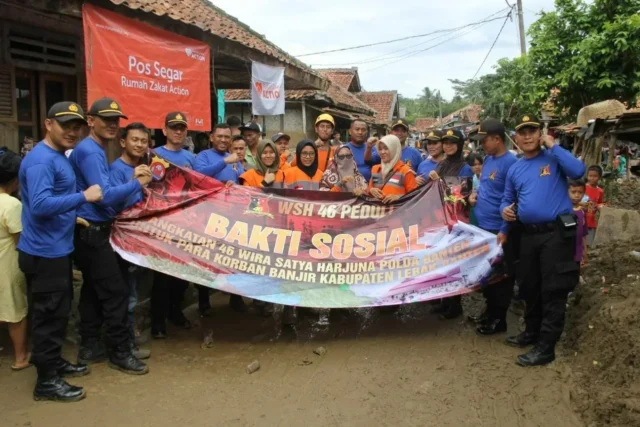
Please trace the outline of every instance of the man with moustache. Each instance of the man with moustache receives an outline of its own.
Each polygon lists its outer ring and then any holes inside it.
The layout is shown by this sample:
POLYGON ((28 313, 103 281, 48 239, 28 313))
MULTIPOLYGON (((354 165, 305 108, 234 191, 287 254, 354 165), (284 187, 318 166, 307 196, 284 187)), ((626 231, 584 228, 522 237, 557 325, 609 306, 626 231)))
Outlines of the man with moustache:
POLYGON ((247 149, 245 155, 245 162, 254 169, 256 167, 257 147, 262 135, 262 130, 258 123, 253 121, 245 126, 239 128, 245 141, 247 145, 247 149))
POLYGON ((381 160, 375 147, 378 138, 371 138, 367 141, 369 130, 367 123, 360 119, 356 119, 352 121, 349 129, 350 141, 346 144, 351 150, 358 169, 366 181, 369 182, 371 175, 371 169, 375 164, 380 164, 381 160))
POLYGON ((408 146, 407 142, 409 134, 409 125, 407 121, 403 119, 399 119, 393 123, 391 134, 395 135, 400 141, 402 149, 401 156, 401 160, 406 164, 408 164, 416 172, 422 161, 422 157, 420 153, 416 148, 408 146))
POLYGON ((83 275, 84 280, 79 303, 81 344, 77 358, 84 363, 100 362, 108 358, 110 367, 129 374, 139 375, 148 373, 148 367, 133 355, 129 335, 128 308, 129 289, 122 276, 115 253, 109 241, 112 222, 118 206, 151 182, 152 172, 146 164, 135 167, 132 180, 120 185, 111 185, 106 152, 109 143, 118 140, 120 118, 126 118, 118 102, 110 98, 101 98, 93 103, 88 114, 90 133, 73 151, 69 158, 75 172, 78 191, 84 191, 93 185, 99 185, 103 192, 103 199, 95 204, 83 204, 77 211, 77 225, 75 231, 75 260, 83 275), (105 323, 108 355, 101 343, 101 327, 105 323))
POLYGON ((76 102, 60 102, 52 106, 44 123, 47 132, 43 141, 35 146, 22 162, 19 177, 22 205, 22 220, 23 228, 17 248, 19 252, 19 266, 26 277, 30 294, 32 337, 32 351, 31 362, 37 367, 37 381, 33 394, 34 400, 49 400, 65 402, 78 401, 85 397, 85 392, 82 388, 68 384, 62 377, 82 376, 91 372, 85 364, 74 365, 61 357, 61 347, 64 342, 73 293, 71 256, 74 247, 73 236, 77 209, 86 204, 100 202, 104 196, 98 183, 89 186, 79 193, 76 189, 76 179, 73 169, 63 152, 73 148, 79 139, 86 121, 82 108, 76 102))

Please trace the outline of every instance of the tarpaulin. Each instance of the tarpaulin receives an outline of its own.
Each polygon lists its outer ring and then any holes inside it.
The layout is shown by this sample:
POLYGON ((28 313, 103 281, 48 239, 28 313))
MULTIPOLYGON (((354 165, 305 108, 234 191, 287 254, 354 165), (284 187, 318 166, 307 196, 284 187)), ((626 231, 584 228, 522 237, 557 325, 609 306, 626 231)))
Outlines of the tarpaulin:
POLYGON ((186 114, 189 128, 195 130, 211 130, 210 77, 210 50, 208 45, 123 16, 86 3, 83 6, 83 19, 88 100, 89 104, 102 97, 110 97, 119 102, 130 121, 141 121, 151 128, 163 128, 166 114, 172 111, 180 111, 186 114))
POLYGON ((193 171, 178 168, 155 156, 151 166, 156 180, 149 186, 145 200, 126 211, 115 221, 111 241, 118 253, 130 262, 209 287, 273 303, 312 307, 357 307, 408 303, 467 293, 488 282, 488 275, 501 258, 501 248, 497 245, 495 236, 458 220, 456 216, 463 201, 459 185, 448 186, 440 181, 426 186, 390 205, 344 193, 279 190, 265 191, 261 189, 241 186, 225 188, 223 184, 193 171))
POLYGON ((252 102, 252 111, 253 115, 281 115, 285 113, 284 67, 275 67, 269 66, 253 61, 252 66, 251 96, 252 102))

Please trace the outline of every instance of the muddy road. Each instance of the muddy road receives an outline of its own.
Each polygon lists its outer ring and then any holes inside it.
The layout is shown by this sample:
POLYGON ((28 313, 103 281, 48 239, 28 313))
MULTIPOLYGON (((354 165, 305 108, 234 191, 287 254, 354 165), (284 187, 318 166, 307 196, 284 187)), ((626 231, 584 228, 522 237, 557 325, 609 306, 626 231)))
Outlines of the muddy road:
MULTIPOLYGON (((524 369, 515 365, 514 358, 520 351, 503 345, 504 335, 486 338, 477 337, 471 325, 462 320, 439 321, 427 304, 408 305, 397 311, 367 310, 333 310, 329 329, 322 329, 315 324, 316 313, 301 313, 297 329, 276 327, 277 319, 234 313, 226 306, 223 297, 216 297, 216 315, 188 331, 169 329, 170 337, 163 341, 151 341, 150 374, 141 377, 129 376, 111 369, 105 364, 94 365, 91 375, 71 381, 86 388, 88 395, 82 402, 66 404, 33 402, 31 395, 36 370, 10 372, 9 344, 4 340, 0 361, 0 410, 3 426, 249 426, 462 426, 578 427, 583 425, 572 409, 570 401, 570 373, 563 363, 557 361, 547 367, 524 369), (215 343, 209 348, 201 348, 202 339, 212 329, 215 343), (244 368, 254 360, 260 361, 261 369, 249 376, 244 368), (312 351, 321 345, 328 350, 320 357, 312 351)), ((75 360, 75 347, 69 343, 64 350, 70 360, 75 360)), ((517 317, 510 317, 510 333, 518 330, 517 317)), ((196 320, 195 311, 191 307, 186 316, 196 320)))

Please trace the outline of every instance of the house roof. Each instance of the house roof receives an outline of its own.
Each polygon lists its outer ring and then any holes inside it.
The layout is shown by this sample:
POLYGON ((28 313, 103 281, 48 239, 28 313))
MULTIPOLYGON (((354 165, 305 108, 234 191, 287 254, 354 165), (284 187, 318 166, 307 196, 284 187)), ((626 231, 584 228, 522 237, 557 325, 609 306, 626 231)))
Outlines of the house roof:
POLYGON ((321 74, 347 91, 355 93, 361 91, 360 81, 357 66, 352 68, 343 68, 321 69, 317 69, 321 74))
POLYGON ((416 118, 414 122, 414 124, 416 131, 421 132, 425 132, 435 127, 438 123, 438 118, 416 118))
POLYGON ((445 117, 442 121, 442 125, 446 125, 457 117, 461 120, 473 123, 479 122, 479 116, 482 110, 482 106, 475 104, 470 104, 452 113, 445 117))
POLYGON ((224 39, 239 43, 251 49, 256 50, 272 58, 301 70, 325 82, 325 86, 314 86, 325 88, 326 83, 321 74, 309 67, 266 39, 263 35, 259 34, 233 16, 229 15, 222 10, 206 0, 107 0, 112 4, 124 6, 128 8, 154 14, 161 17, 165 16, 185 24, 191 25, 224 39))
POLYGON ((393 118, 393 113, 397 104, 398 95, 397 91, 381 91, 377 92, 361 92, 356 95, 363 102, 368 105, 376 111, 376 123, 383 124, 390 124, 393 118))

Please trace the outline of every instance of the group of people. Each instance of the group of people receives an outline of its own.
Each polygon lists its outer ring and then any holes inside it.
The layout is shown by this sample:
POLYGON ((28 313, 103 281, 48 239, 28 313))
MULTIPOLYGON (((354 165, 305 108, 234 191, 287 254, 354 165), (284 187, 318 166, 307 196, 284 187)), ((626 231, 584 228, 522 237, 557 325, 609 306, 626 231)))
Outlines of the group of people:
MULTIPOLYGON (((444 177, 469 177, 477 181, 470 199, 477 226, 494 234, 504 249, 507 273, 484 291, 488 310, 476 318, 478 334, 489 335, 506 331, 506 313, 512 297, 516 272, 521 278, 520 287, 527 304, 526 332, 507 339, 507 344, 534 348, 517 358, 523 366, 546 364, 555 358, 554 347, 562 332, 567 295, 578 283, 582 238, 588 231, 576 217, 574 206, 585 207, 579 190, 597 188, 599 170, 589 169, 589 185, 567 179, 579 179, 585 174, 584 165, 542 132, 536 118, 524 115, 516 127, 516 140, 525 155, 519 160, 507 150, 505 128, 499 120, 484 120, 475 138, 487 155, 463 157, 465 135, 457 129, 431 131, 424 141, 425 152, 407 145, 409 125, 403 118, 392 123, 391 135, 370 138, 367 122, 354 119, 349 128, 349 143, 334 145, 336 126, 332 115, 322 113, 315 122, 316 139, 303 139, 290 151, 290 135, 276 133, 268 140, 262 140, 262 130, 256 122, 217 124, 209 135, 210 148, 203 148, 196 154, 185 147, 189 121, 183 112, 168 112, 162 131, 167 144, 155 148, 155 154, 180 167, 189 168, 229 185, 352 193, 391 203, 417 188, 444 177)), ((116 99, 104 98, 93 102, 86 116, 77 102, 60 102, 51 107, 45 120, 46 136, 24 159, 4 148, 0 153, 0 251, 3 267, 0 300, 0 321, 7 322, 16 353, 12 369, 19 370, 35 365, 38 375, 33 395, 36 400, 75 401, 85 397, 84 389, 68 384, 64 378, 89 374, 91 363, 107 361, 112 368, 137 376, 149 372, 144 361, 151 353, 136 346, 133 316, 140 270, 117 256, 109 242, 112 221, 119 213, 143 199, 143 188, 153 180, 148 161, 152 133, 144 124, 135 122, 121 129, 119 120, 127 118, 116 99), (73 292, 72 264, 82 272, 83 280, 79 303, 81 341, 75 365, 61 357, 73 292), (110 166, 105 155, 109 142, 118 140, 123 152, 110 166), (31 324, 31 355, 27 349, 27 323, 31 324), (19 190, 21 202, 9 195, 19 190), (79 142, 87 125, 90 133, 79 142)), ((152 338, 167 338, 167 320, 184 329, 192 326, 181 310, 187 282, 156 272, 151 295, 152 338)), ((446 320, 463 315, 459 296, 441 301, 434 309, 446 320)), ((199 287, 199 311, 202 316, 211 316, 209 288, 199 287)), ((246 311, 243 298, 232 294, 229 305, 236 311, 246 311)), ((259 305, 268 315, 270 304, 259 305)))

